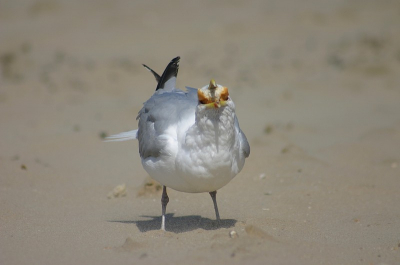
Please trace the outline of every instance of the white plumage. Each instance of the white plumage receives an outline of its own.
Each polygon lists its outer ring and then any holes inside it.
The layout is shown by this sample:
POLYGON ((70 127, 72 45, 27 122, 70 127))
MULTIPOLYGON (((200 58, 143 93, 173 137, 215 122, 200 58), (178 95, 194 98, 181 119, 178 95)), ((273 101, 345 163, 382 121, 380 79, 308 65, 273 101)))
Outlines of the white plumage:
POLYGON ((187 93, 174 87, 179 66, 179 56, 171 61, 161 77, 155 72, 146 66, 153 74, 158 82, 156 91, 150 99, 146 101, 138 115, 139 129, 107 137, 107 141, 123 141, 133 139, 139 139, 139 151, 143 166, 150 176, 159 182, 164 186, 162 202, 163 202, 163 214, 162 229, 165 229, 165 210, 168 199, 166 192, 166 187, 180 191, 193 193, 202 192, 210 192, 213 199, 218 220, 219 216, 215 198, 216 191, 224 186, 240 172, 244 165, 245 159, 250 154, 250 147, 244 134, 241 130, 235 112, 235 106, 229 95, 227 88, 217 84, 212 80, 210 84, 200 89, 196 89, 187 87, 187 93))

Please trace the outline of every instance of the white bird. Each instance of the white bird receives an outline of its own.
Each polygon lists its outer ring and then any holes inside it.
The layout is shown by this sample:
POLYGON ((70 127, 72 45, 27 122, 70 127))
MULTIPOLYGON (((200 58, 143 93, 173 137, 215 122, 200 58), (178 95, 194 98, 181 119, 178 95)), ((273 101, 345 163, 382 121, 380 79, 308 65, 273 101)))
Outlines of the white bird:
POLYGON ((151 177, 163 185, 162 202, 162 220, 161 229, 165 231, 165 217, 166 207, 169 201, 166 189, 168 187, 178 191, 192 193, 209 192, 213 201, 216 217, 219 223, 220 219, 216 199, 216 191, 224 186, 236 176, 244 166, 245 160, 250 154, 250 147, 245 135, 241 130, 235 112, 235 106, 228 93, 228 88, 217 84, 212 79, 208 85, 198 89, 188 87, 186 92, 175 87, 180 57, 176 57, 167 66, 161 77, 148 66, 144 65, 154 76, 158 82, 155 93, 144 104, 137 117, 139 129, 114 135, 107 138, 108 141, 123 141, 133 139, 139 139, 139 152, 143 167, 151 177))

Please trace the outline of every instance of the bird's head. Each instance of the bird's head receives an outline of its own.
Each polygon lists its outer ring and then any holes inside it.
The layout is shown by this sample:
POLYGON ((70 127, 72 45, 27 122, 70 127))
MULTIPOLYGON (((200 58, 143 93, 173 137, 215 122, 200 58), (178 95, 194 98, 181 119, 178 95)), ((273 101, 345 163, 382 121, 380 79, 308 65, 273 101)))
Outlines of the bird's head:
POLYGON ((215 109, 226 106, 228 101, 230 101, 228 89, 229 88, 216 84, 216 82, 212 79, 209 84, 197 90, 198 95, 199 105, 203 105, 204 106, 208 109, 215 109))

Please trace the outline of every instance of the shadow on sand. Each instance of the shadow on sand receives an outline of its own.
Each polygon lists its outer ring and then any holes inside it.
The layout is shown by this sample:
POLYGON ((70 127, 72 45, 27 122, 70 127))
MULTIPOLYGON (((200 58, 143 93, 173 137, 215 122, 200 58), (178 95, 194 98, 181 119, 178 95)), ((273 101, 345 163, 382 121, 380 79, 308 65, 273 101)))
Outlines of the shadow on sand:
MULTIPOLYGON (((211 230, 215 230, 221 228, 228 228, 232 227, 236 224, 237 220, 231 219, 221 219, 219 223, 215 220, 203 217, 196 215, 177 217, 173 217, 173 213, 166 214, 166 231, 176 233, 181 233, 190 231, 198 229, 211 230)), ((144 217, 151 218, 150 220, 130 221, 115 220, 110 222, 116 222, 128 224, 131 223, 137 224, 136 225, 141 232, 145 232, 155 230, 159 230, 161 227, 161 216, 141 216, 144 217)))

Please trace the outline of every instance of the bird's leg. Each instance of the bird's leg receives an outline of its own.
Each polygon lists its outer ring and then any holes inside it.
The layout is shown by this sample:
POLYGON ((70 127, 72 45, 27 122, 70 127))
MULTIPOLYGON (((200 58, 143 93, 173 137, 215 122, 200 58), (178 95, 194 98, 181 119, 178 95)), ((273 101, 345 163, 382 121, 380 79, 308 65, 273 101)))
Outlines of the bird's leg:
POLYGON ((161 230, 165 231, 165 219, 166 207, 169 201, 169 198, 166 191, 166 186, 163 186, 163 191, 161 200, 162 208, 162 219, 161 230))
POLYGON ((217 204, 216 197, 217 191, 212 191, 214 192, 209 192, 210 195, 213 201, 216 217, 218 223, 220 223, 220 218, 217 204))

